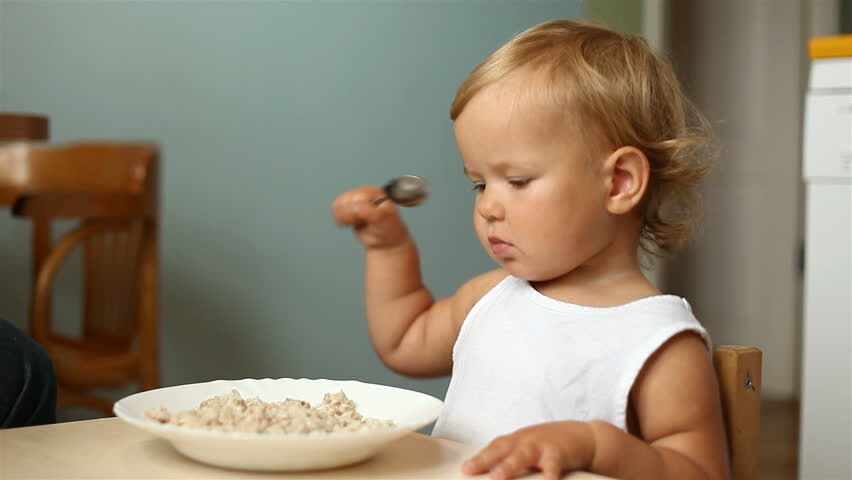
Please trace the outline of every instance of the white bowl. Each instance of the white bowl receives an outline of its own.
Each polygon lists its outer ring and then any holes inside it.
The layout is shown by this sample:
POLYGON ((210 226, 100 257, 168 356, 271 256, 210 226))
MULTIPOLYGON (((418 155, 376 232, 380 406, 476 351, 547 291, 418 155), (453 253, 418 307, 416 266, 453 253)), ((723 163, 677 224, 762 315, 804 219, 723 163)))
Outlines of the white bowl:
POLYGON ((435 421, 443 405, 442 401, 422 393, 394 387, 350 381, 299 379, 282 378, 278 379, 265 379, 221 380, 156 389, 128 396, 115 403, 114 412, 122 420, 168 440, 181 453, 200 462, 227 468, 254 470, 310 470, 328 468, 355 463, 371 457, 390 442, 435 421), (266 402, 281 401, 288 397, 306 401, 315 406, 321 402, 324 394, 342 391, 355 402, 359 413, 366 417, 394 421, 397 426, 377 430, 354 432, 300 434, 224 432, 190 428, 160 423, 145 417, 144 413, 149 409, 162 406, 174 413, 193 408, 206 399, 228 393, 234 388, 245 398, 259 397, 266 402))

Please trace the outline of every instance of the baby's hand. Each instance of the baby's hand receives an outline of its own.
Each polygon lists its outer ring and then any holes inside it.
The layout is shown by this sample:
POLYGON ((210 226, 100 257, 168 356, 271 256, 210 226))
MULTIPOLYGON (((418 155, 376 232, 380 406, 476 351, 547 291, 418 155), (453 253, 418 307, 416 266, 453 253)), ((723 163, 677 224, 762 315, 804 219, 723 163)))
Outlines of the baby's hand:
POLYGON ((393 202, 388 200, 375 205, 372 201, 386 194, 382 188, 375 186, 363 186, 348 191, 337 197, 332 204, 332 212, 336 222, 340 225, 352 226, 357 236, 364 246, 370 248, 392 248, 403 244, 408 238, 408 231, 401 219, 393 202))
POLYGON ((592 461, 595 449, 593 432, 590 425, 584 422, 570 421, 537 424, 521 429, 511 434, 499 437, 462 465, 462 470, 465 474, 474 475, 490 471, 490 478, 497 480, 511 479, 523 475, 528 467, 541 470, 544 480, 559 480, 563 471, 569 472, 588 468, 592 461))

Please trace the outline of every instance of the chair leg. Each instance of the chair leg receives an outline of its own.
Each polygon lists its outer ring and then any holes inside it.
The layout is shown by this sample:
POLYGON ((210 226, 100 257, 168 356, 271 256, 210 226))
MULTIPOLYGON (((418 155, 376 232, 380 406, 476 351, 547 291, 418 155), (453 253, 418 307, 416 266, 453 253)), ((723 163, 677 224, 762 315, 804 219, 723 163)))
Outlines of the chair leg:
POLYGON ((70 389, 66 387, 60 386, 58 392, 57 406, 61 408, 71 406, 83 406, 95 409, 101 411, 109 416, 113 416, 113 402, 99 396, 92 394, 70 389))

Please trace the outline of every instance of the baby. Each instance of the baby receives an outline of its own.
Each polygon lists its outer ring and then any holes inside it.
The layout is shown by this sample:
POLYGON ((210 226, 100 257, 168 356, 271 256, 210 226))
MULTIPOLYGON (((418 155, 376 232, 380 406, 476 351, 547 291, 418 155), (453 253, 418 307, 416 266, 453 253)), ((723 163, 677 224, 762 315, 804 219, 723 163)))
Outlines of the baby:
POLYGON ((719 395, 710 353, 711 341, 683 298, 661 294, 639 269, 641 256, 671 254, 684 241, 697 214, 697 188, 706 173, 707 123, 685 96, 670 65, 653 52, 644 40, 585 23, 557 19, 537 25, 513 38, 479 65, 461 85, 451 108, 455 137, 476 197, 472 222, 481 244, 500 267, 467 281, 449 298, 435 300, 423 283, 415 244, 392 202, 372 203, 384 193, 378 186, 364 186, 341 194, 331 206, 337 223, 351 226, 366 249, 366 318, 374 347, 386 366, 410 376, 453 376, 433 435, 485 447, 461 466, 465 474, 489 473, 495 479, 515 478, 531 467, 552 480, 567 471, 583 470, 623 479, 726 479, 730 476, 719 395))

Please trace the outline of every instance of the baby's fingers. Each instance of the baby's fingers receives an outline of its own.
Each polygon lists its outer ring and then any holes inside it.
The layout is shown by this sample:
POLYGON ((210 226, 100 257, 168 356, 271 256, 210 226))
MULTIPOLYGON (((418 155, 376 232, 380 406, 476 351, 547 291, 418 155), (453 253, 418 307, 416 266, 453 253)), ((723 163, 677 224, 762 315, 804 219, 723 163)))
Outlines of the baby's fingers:
POLYGON ((538 467, 541 471, 543 480, 557 480, 561 478, 563 468, 561 455, 558 449, 551 447, 543 447, 538 460, 538 467))
POLYGON ((463 463, 462 468, 463 473, 470 475, 474 475, 489 471, 498 465, 513 452, 515 442, 509 437, 499 437, 475 455, 463 463))
POLYGON ((355 208, 356 221, 355 223, 356 227, 367 225, 375 225, 381 228, 386 227, 383 223, 395 218, 395 207, 392 201, 385 201, 378 204, 375 203, 375 198, 371 198, 361 203, 357 204, 355 208))
POLYGON ((490 478, 494 480, 506 480, 518 477, 525 473, 528 468, 536 466, 539 462, 540 455, 536 448, 531 445, 518 448, 513 451, 500 462, 496 467, 491 470, 490 478))
POLYGON ((382 195, 382 190, 375 187, 364 186, 345 193, 336 198, 332 204, 332 212, 335 222, 341 225, 358 225, 370 222, 376 213, 376 207, 372 202, 378 197, 382 195))

